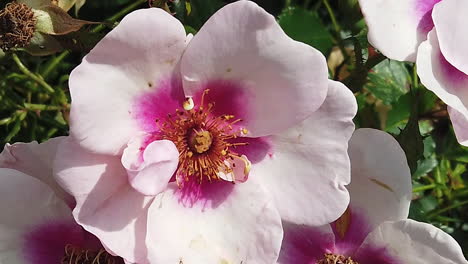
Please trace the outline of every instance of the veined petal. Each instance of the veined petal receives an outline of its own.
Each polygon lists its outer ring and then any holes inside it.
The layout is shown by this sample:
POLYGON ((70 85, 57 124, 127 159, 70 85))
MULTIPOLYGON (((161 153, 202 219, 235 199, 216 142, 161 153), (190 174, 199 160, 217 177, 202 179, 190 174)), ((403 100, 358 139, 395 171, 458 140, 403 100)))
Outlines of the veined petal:
POLYGON ((225 114, 238 114, 239 110, 244 115, 235 117, 244 119, 242 123, 249 131, 249 136, 254 137, 269 135, 283 131, 304 120, 323 103, 327 93, 327 66, 324 56, 317 50, 309 46, 291 39, 285 34, 276 21, 274 17, 254 3, 249 1, 239 1, 222 8, 209 19, 198 33, 194 36, 181 60, 181 71, 183 79, 184 90, 187 96, 195 96, 205 89, 216 90, 229 90, 220 95, 215 103, 221 106, 228 104, 233 107, 225 114))

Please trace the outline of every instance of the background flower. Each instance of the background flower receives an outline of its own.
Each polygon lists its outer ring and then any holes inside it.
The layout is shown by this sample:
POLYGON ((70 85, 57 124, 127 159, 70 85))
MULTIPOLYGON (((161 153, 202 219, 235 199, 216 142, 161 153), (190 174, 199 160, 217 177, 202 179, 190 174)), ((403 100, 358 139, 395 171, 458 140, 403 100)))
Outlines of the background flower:
POLYGON ((124 262, 121 258, 114 257, 105 251, 97 238, 86 231, 73 220, 71 207, 75 205, 73 199, 69 196, 57 185, 52 176, 52 162, 56 153, 56 145, 65 138, 61 137, 41 144, 34 143, 19 143, 12 145, 8 145, 0 155, 0 207, 2 211, 0 218, 0 227, 2 234, 0 238, 0 263, 26 264, 49 263, 61 263, 91 261, 96 258, 105 263, 112 260, 115 264, 124 262))
POLYGON ((332 224, 320 227, 310 227, 285 223, 285 238, 283 242, 279 263, 283 264, 296 263, 311 263, 328 264, 332 263, 361 264, 384 263, 392 264, 399 263, 467 263, 463 255, 460 247, 452 237, 432 225, 407 219, 411 197, 411 185, 409 172, 404 153, 395 140, 389 135, 377 130, 369 129, 357 129, 350 141, 350 153, 352 173, 352 180, 349 188, 351 200, 348 210, 336 221, 332 224))

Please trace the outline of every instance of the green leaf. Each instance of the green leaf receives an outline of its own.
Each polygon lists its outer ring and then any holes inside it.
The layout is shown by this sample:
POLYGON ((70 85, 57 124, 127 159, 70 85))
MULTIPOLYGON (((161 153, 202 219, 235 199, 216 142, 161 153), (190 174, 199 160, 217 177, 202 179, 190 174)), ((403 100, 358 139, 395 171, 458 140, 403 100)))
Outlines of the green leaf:
POLYGON ((299 7, 290 7, 285 9, 279 17, 278 22, 288 36, 296 40, 312 46, 326 55, 333 45, 332 36, 320 20, 316 12, 312 12, 299 7))
POLYGON ((368 81, 365 87, 370 91, 378 98, 382 100, 385 104, 389 105, 396 101, 403 95, 407 93, 409 88, 409 84, 408 80, 409 74, 408 70, 406 68, 405 63, 391 60, 384 60, 375 66, 369 74, 368 77, 368 81))

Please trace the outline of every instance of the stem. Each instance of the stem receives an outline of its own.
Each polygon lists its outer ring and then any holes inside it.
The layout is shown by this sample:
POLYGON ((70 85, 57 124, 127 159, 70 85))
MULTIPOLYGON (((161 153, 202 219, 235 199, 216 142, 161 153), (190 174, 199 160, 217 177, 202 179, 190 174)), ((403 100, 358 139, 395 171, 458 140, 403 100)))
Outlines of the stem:
POLYGON ((323 0, 323 2, 325 5, 332 21, 332 23, 337 34, 339 35, 341 30, 339 25, 337 21, 334 13, 328 1, 329 0, 323 0))
MULTIPOLYGON (((126 15, 126 14, 134 9, 140 5, 148 1, 146 0, 136 0, 136 1, 124 8, 117 13, 105 20, 109 22, 114 22, 118 19, 126 15)), ((97 26, 90 32, 97 33, 101 31, 105 28, 105 24, 101 24, 97 26)))
POLYGON ((70 51, 66 50, 67 51, 64 51, 59 55, 55 57, 47 64, 45 69, 43 70, 41 75, 42 75, 44 79, 48 79, 47 78, 52 71, 58 66, 58 64, 70 54, 70 51))
POLYGON ((428 184, 430 185, 426 185, 413 188, 413 193, 421 192, 423 191, 432 189, 436 187, 436 184, 428 184))
POLYGON ((440 214, 453 209, 467 205, 468 205, 468 200, 466 201, 465 201, 450 205, 446 207, 435 211, 427 216, 428 218, 432 218, 440 214))
POLYGON ((43 111, 60 110, 69 109, 69 105, 64 106, 58 106, 48 105, 38 104, 24 103, 25 110, 26 109, 32 111, 43 111))
POLYGON ((47 92, 51 94, 54 93, 54 89, 47 83, 44 80, 40 75, 37 75, 31 72, 21 61, 18 56, 14 53, 12 54, 13 58, 13 59, 21 71, 31 79, 35 81, 41 85, 47 92))

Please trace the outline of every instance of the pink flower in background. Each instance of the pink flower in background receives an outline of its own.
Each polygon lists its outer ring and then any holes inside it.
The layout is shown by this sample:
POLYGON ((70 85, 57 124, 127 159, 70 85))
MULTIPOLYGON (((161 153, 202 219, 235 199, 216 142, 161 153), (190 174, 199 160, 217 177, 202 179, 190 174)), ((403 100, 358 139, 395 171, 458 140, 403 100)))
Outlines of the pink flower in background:
POLYGON ((55 168, 61 185, 76 199, 75 218, 84 228, 97 236, 107 248, 131 262, 144 263, 274 263, 277 259, 282 237, 281 219, 300 224, 321 225, 334 220, 346 209, 349 197, 346 188, 350 173, 347 143, 354 128, 352 120, 357 110, 354 96, 344 85, 328 80, 325 58, 316 49, 288 38, 273 17, 252 2, 240 1, 224 7, 211 17, 194 37, 187 36, 181 23, 160 9, 139 10, 130 14, 88 54, 70 76, 70 91, 72 96, 71 125, 71 138, 60 145, 55 168))
POLYGON ((52 167, 57 149, 58 144, 63 141, 66 137, 56 137, 40 144, 36 142, 24 143, 19 142, 12 145, 8 143, 5 145, 3 150, 0 154, 0 168, 8 168, 16 170, 36 178, 46 184, 53 189, 56 194, 68 204, 74 206, 75 202, 74 199, 59 186, 52 175, 52 167))
POLYGON ((393 138, 384 132, 372 129, 358 129, 351 138, 349 152, 351 160, 352 176, 351 183, 348 187, 351 199, 348 210, 334 223, 319 227, 312 227, 288 223, 284 224, 284 239, 278 263, 283 264, 333 264, 337 263, 350 264, 410 264, 429 263, 460 264, 467 263, 457 242, 449 235, 432 225, 407 219, 412 194, 410 173, 404 152, 393 138))
POLYGON ((396 1, 374 0, 359 0, 361 7, 369 28, 368 38, 370 43, 382 52, 387 57, 397 60, 416 61, 418 74, 423 84, 449 106, 448 108, 451 119, 458 141, 463 145, 468 146, 468 55, 466 49, 468 42, 465 26, 466 15, 468 11, 468 2, 463 0, 412 0, 396 1))
POLYGON ((11 145, 6 145, 4 150, 0 155, 0 207, 3 211, 0 215, 0 263, 23 264, 78 263, 91 263, 95 258, 102 263, 123 263, 122 259, 113 256, 106 252, 96 237, 83 229, 73 218, 70 206, 72 198, 64 193, 53 179, 51 166, 57 144, 65 138, 56 138, 41 144, 34 143, 18 143, 11 145))

